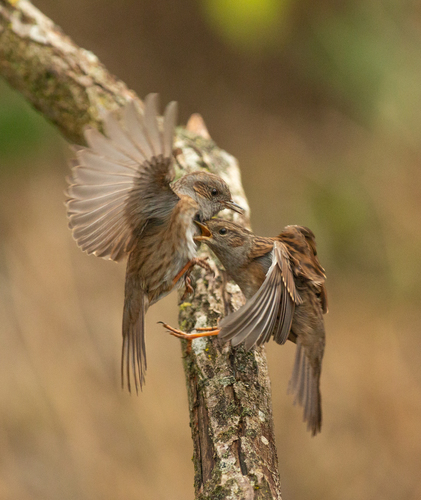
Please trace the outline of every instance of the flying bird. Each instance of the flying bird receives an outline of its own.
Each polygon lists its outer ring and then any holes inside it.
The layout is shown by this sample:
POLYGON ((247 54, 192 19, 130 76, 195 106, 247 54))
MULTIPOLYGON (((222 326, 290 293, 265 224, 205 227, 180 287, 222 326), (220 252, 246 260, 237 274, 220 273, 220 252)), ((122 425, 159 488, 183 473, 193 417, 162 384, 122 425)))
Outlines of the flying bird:
POLYGON ((77 147, 67 194, 67 212, 70 228, 78 246, 89 254, 118 262, 127 257, 122 333, 123 337, 121 365, 122 386, 125 380, 130 392, 132 376, 137 393, 144 383, 147 364, 146 359, 144 317, 148 307, 182 284, 192 265, 198 264, 206 267, 206 263, 196 257, 197 245, 193 239, 198 230, 194 221, 205 221, 226 207, 242 214, 242 208, 233 201, 227 184, 218 176, 204 171, 193 171, 174 182, 173 143, 177 112, 177 102, 172 102, 166 107, 162 127, 158 117, 157 94, 150 94, 145 98, 143 114, 139 113, 134 102, 130 102, 122 109, 122 121, 118 120, 113 112, 107 113, 104 119, 105 136, 93 127, 86 127, 84 134, 88 147, 77 147))

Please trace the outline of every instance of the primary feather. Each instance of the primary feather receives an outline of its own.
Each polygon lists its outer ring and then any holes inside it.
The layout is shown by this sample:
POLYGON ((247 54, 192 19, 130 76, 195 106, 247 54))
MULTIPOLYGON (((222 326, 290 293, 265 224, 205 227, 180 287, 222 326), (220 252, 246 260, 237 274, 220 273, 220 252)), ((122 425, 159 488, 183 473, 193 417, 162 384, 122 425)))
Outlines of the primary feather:
POLYGON ((111 112, 105 116, 104 125, 107 137, 91 127, 85 130, 85 138, 90 148, 80 148, 77 152, 77 164, 73 166, 68 191, 67 209, 69 220, 69 226, 78 245, 87 253, 118 261, 125 257, 131 251, 135 234, 139 234, 150 217, 164 220, 179 199, 170 186, 174 178, 172 159, 173 132, 177 114, 177 106, 174 101, 168 105, 165 112, 162 132, 158 129, 157 94, 150 94, 145 100, 144 116, 138 113, 132 100, 124 109, 122 125, 111 112))

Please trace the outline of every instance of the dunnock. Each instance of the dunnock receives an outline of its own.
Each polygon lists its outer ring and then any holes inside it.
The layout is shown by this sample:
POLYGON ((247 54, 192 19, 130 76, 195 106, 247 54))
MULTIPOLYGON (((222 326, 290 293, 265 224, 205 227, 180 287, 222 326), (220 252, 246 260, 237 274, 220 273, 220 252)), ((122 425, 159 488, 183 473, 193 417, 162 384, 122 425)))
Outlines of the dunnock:
POLYGON ((313 436, 321 430, 322 415, 321 410, 320 379, 321 367, 325 344, 325 331, 322 313, 327 313, 327 296, 325 286, 325 273, 318 260, 314 235, 311 230, 300 226, 287 226, 278 237, 258 237, 240 225, 220 219, 211 219, 204 224, 198 223, 203 233, 193 239, 206 243, 214 252, 229 274, 241 289, 247 300, 245 305, 221 320, 218 328, 203 332, 183 335, 175 330, 175 335, 188 339, 219 334, 220 339, 231 340, 233 346, 243 343, 246 349, 267 342, 272 336, 277 343, 284 344, 288 339, 297 344, 295 362, 289 388, 300 405, 304 407, 304 419, 313 436))
POLYGON ((196 258, 196 244, 192 238, 198 230, 193 220, 204 221, 226 207, 241 213, 243 209, 233 202, 228 185, 219 176, 201 171, 189 173, 173 183, 175 175, 173 163, 173 138, 178 104, 171 102, 166 108, 162 128, 158 120, 157 94, 150 94, 145 98, 143 115, 138 113, 133 101, 124 106, 122 125, 111 112, 104 117, 105 136, 93 128, 87 127, 84 134, 89 148, 77 148, 68 190, 67 212, 73 236, 80 248, 90 254, 116 261, 128 256, 123 317, 123 341, 121 367, 123 386, 125 377, 130 392, 131 388, 131 367, 136 391, 144 384, 146 361, 144 329, 144 316, 149 306, 156 302, 182 283, 181 279, 195 263, 206 265, 196 258))

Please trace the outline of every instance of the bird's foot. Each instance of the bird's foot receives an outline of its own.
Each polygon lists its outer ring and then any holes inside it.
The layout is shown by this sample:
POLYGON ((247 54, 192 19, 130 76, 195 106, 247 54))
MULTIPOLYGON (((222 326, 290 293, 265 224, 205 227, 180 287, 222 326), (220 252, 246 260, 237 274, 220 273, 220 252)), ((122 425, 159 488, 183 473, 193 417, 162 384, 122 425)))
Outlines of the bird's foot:
POLYGON ((197 258, 197 257, 192 259, 182 268, 178 274, 174 277, 172 285, 175 286, 178 281, 185 273, 187 277, 189 276, 194 265, 198 265, 206 270, 211 273, 214 274, 213 270, 212 269, 208 263, 206 262, 209 258, 210 257, 201 258, 197 258))
POLYGON ((194 290, 191 284, 190 272, 187 272, 186 276, 185 274, 185 290, 181 298, 181 301, 184 302, 187 298, 190 295, 194 293, 194 290))
POLYGON ((193 339, 199 338, 218 335, 220 329, 215 327, 211 327, 197 328, 197 332, 193 333, 186 333, 178 329, 174 328, 167 324, 162 322, 158 322, 164 326, 170 334, 178 338, 184 339, 188 341, 188 344, 186 350, 186 354, 190 354, 191 350, 191 343, 193 339))
POLYGON ((197 338, 212 336, 218 335, 220 329, 216 327, 211 327, 197 328, 195 332, 190 333, 186 333, 178 329, 172 327, 166 323, 160 322, 163 326, 170 334, 179 338, 191 341, 197 338))
POLYGON ((191 266, 192 267, 195 265, 197 265, 201 267, 210 273, 214 274, 214 272, 208 262, 209 258, 208 256, 204 258, 199 258, 197 257, 192 259, 191 262, 192 263, 191 266))
POLYGON ((190 276, 194 265, 198 265, 213 275, 215 274, 207 261, 209 257, 202 258, 193 258, 188 264, 188 268, 185 272, 184 278, 185 284, 185 292, 181 298, 182 302, 186 300, 188 296, 193 294, 194 290, 191 284, 191 280, 190 276))

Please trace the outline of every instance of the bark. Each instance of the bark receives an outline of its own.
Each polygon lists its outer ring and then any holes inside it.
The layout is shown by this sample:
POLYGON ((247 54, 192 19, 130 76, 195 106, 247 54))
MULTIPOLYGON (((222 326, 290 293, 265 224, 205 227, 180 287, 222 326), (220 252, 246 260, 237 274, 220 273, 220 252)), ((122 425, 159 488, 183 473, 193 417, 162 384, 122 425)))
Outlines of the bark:
MULTIPOLYGON (((242 348, 232 349, 229 344, 222 345, 216 338, 193 340, 191 352, 186 352, 187 343, 183 342, 184 360, 194 452, 196 499, 281 499, 280 484, 274 435, 270 387, 265 351, 262 347, 246 353, 242 348)), ((0 0, 0 74, 23 95, 72 142, 83 143, 83 127, 88 123, 101 128, 101 110, 117 108, 136 96, 125 84, 110 74, 92 53, 78 47, 51 21, 26 0, 0 0)), ((239 168, 234 158, 218 148, 208 135, 200 119, 196 115, 187 129, 178 128, 175 146, 182 151, 176 156, 178 176, 198 168, 204 168, 222 176, 229 185, 236 201, 246 208, 247 203, 241 184, 239 168)), ((219 317, 242 304, 243 298, 238 287, 228 282, 224 273, 219 270, 214 260, 210 261, 216 275, 212 276, 200 268, 193 272, 196 283, 194 298, 180 305, 180 327, 187 332, 195 327, 215 325, 219 317)))
POLYGON ((100 112, 105 109, 114 109, 124 104, 128 99, 137 97, 125 84, 109 73, 94 54, 75 45, 71 39, 63 33, 61 29, 26 0, 0 0, 0 74, 16 89, 24 95, 27 100, 48 119, 56 125, 67 139, 80 144, 83 143, 83 126, 89 123, 100 128, 100 112))

